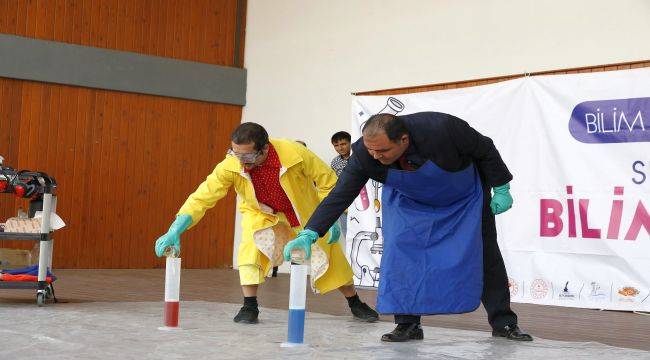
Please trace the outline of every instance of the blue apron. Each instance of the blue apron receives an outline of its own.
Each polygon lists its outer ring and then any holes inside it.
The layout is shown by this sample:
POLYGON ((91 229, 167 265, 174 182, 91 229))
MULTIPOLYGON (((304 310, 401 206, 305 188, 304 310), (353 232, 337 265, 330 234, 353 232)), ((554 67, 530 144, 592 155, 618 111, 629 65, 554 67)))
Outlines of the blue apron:
POLYGON ((482 234, 481 230, 483 199, 482 185, 474 164, 459 172, 445 171, 432 162, 428 161, 416 171, 389 170, 383 189, 382 202, 384 247, 381 262, 381 276, 378 293, 377 310, 383 314, 405 314, 420 315, 472 312, 479 306, 482 292, 483 274, 482 255, 482 234))

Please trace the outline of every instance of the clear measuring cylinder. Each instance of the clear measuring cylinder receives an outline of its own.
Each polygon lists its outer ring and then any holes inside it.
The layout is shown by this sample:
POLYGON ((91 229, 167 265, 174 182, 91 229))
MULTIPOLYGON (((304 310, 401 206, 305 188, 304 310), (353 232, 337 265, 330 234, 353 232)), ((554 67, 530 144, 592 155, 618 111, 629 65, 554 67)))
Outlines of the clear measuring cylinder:
MULTIPOLYGON (((180 284, 181 258, 169 256, 166 259, 165 286, 165 293, 164 320, 164 324, 166 327, 173 328, 178 327, 179 317, 179 296, 180 284)), ((175 251, 171 250, 170 254, 175 254, 175 251)))

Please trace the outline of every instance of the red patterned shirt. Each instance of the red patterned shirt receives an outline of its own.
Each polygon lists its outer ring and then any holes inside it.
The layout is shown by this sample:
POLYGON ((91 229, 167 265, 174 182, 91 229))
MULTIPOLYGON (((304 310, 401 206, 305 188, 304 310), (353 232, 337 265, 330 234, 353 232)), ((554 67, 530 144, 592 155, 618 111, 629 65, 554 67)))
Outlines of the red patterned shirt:
POLYGON ((282 166, 277 153, 273 146, 269 142, 269 147, 268 156, 265 162, 248 171, 251 177, 257 200, 269 206, 276 212, 283 212, 292 227, 300 226, 300 223, 295 213, 291 202, 280 184, 279 177, 280 170, 282 166))

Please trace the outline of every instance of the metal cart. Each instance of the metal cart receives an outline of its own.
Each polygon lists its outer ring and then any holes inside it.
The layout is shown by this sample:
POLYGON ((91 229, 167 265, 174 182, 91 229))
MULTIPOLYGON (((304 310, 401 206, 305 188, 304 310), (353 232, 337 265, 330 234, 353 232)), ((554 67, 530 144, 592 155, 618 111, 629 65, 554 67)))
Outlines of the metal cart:
MULTIPOLYGON (((49 268, 51 270, 53 246, 52 230, 50 226, 50 222, 51 214, 55 212, 57 199, 54 193, 57 185, 55 179, 42 172, 21 171, 16 173, 19 177, 28 178, 35 180, 33 191, 35 192, 31 196, 29 213, 32 218, 34 213, 42 204, 42 215, 40 233, 20 233, 0 232, 0 240, 15 240, 36 241, 40 241, 39 253, 38 274, 37 281, 33 282, 20 282, 0 281, 0 289, 36 289, 36 302, 38 306, 43 306, 47 300, 57 301, 54 292, 53 284, 46 282, 47 272, 49 268), (40 200, 33 200, 36 198, 40 200)), ((4 171, 0 176, 5 180, 12 180, 4 171)))

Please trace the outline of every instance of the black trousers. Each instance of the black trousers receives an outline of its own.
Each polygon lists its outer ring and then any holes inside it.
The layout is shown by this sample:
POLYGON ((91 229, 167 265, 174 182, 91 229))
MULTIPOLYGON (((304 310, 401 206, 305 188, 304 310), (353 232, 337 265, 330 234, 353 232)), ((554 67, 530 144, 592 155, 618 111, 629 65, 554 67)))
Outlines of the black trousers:
MULTIPOLYGON (((508 279, 504 262, 497 241, 497 235, 495 223, 495 217, 491 210, 489 205, 491 200, 491 189, 485 186, 483 190, 484 193, 482 219, 483 253, 483 288, 481 300, 488 316, 488 321, 492 328, 501 328, 507 325, 512 325, 517 324, 517 315, 510 309, 510 295, 508 285, 508 279)), ((395 323, 420 323, 420 316, 416 315, 401 314, 403 315, 395 315, 395 323)))

